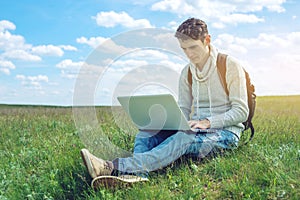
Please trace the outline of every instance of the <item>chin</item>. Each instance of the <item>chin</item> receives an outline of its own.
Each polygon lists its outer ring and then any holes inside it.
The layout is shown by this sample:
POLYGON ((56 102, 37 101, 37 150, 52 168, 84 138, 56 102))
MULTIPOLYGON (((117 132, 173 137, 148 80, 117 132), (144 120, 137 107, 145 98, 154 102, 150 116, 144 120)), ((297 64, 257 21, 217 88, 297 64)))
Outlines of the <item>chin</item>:
POLYGON ((195 65, 196 65, 200 62, 199 61, 195 59, 190 61, 195 65))

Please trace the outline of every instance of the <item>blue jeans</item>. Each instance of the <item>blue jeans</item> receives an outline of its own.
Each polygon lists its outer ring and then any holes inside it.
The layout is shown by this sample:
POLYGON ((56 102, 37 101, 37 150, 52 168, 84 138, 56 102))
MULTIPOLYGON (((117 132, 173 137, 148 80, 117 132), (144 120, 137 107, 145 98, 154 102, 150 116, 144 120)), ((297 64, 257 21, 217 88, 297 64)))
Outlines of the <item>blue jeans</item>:
POLYGON ((219 130, 215 133, 203 134, 188 133, 180 131, 174 133, 161 131, 160 133, 150 132, 139 132, 136 137, 133 156, 125 158, 118 158, 118 166, 114 166, 121 172, 139 174, 147 174, 148 172, 157 170, 170 164, 179 158, 184 155, 190 155, 202 158, 206 156, 213 151, 219 149, 231 149, 237 147, 238 141, 238 137, 233 133, 227 130, 219 130))

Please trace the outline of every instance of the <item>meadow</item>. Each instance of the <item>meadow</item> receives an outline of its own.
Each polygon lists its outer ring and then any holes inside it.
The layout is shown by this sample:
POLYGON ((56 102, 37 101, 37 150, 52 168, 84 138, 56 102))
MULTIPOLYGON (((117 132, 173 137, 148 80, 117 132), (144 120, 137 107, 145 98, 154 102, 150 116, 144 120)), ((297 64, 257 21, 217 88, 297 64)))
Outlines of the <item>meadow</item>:
MULTIPOLYGON (((112 189, 101 188, 96 191, 90 187, 91 179, 82 163, 79 151, 85 146, 79 136, 79 132, 75 126, 71 107, 31 106, 0 105, 0 200, 41 199, 154 199, 287 199, 300 199, 300 96, 275 96, 273 97, 258 97, 254 123, 256 130, 255 136, 249 144, 241 146, 235 150, 226 152, 216 157, 196 161, 186 158, 179 161, 163 169, 150 173, 150 181, 146 183, 138 183, 131 187, 112 189)), ((113 123, 110 107, 96 107, 99 124, 109 136, 112 142, 125 150, 132 151, 134 139, 134 134, 129 134, 113 123)))

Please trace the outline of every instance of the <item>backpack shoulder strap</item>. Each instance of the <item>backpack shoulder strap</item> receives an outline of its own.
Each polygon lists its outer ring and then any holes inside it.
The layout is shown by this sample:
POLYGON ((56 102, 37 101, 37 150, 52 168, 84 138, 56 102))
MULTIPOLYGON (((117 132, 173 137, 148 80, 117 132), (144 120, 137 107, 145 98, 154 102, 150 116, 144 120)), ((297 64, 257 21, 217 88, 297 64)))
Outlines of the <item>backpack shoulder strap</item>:
POLYGON ((255 131, 254 127, 251 121, 249 122, 248 123, 248 127, 250 128, 251 132, 251 134, 248 140, 249 141, 244 142, 243 145, 249 144, 247 143, 249 142, 253 139, 255 131))
POLYGON ((216 61, 217 69, 218 69, 220 78, 225 91, 228 96, 229 94, 229 92, 227 87, 226 76, 226 63, 227 55, 222 53, 218 53, 217 58, 217 63, 216 61))
POLYGON ((189 85, 192 86, 192 76, 190 67, 188 67, 188 73, 187 77, 189 85))

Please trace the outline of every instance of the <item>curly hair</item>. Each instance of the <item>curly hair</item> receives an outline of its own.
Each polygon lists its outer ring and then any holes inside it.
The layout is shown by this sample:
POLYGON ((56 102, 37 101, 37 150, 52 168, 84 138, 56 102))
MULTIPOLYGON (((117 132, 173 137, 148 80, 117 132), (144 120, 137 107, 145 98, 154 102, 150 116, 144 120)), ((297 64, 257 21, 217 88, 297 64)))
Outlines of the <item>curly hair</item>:
POLYGON ((203 42, 205 38, 208 33, 207 24, 203 21, 199 19, 193 18, 189 18, 180 25, 177 30, 175 36, 176 37, 179 39, 185 40, 189 39, 200 40, 203 42))

